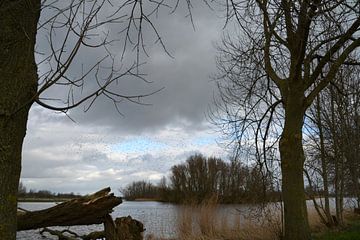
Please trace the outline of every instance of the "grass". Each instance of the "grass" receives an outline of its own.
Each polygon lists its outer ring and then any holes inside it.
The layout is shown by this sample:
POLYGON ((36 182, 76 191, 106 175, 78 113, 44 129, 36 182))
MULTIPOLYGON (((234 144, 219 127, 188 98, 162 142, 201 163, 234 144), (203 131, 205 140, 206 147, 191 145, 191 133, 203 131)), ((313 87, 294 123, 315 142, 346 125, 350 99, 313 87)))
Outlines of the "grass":
POLYGON ((358 216, 356 217, 350 217, 350 218, 346 224, 346 226, 342 229, 329 230, 324 233, 321 233, 314 236, 314 240, 359 240, 360 238, 360 217, 358 216))

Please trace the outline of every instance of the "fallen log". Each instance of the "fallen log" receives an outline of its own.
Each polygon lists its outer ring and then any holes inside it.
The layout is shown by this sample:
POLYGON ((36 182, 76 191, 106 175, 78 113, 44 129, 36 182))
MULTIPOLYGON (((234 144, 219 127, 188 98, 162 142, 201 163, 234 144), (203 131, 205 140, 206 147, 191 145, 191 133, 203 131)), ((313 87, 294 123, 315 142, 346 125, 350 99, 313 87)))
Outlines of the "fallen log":
POLYGON ((83 235, 79 235, 76 233, 67 229, 61 230, 55 230, 47 228, 43 228, 40 232, 41 235, 45 238, 47 237, 43 234, 46 233, 47 233, 53 236, 59 237, 57 238, 60 240, 79 240, 77 239, 86 240, 91 240, 104 239, 106 238, 105 233, 104 231, 94 232, 89 233, 91 234, 83 235))
POLYGON ((144 227, 142 223, 136 220, 131 218, 130 216, 118 218, 114 221, 110 215, 107 215, 105 219, 104 226, 104 231, 93 232, 89 234, 85 235, 80 235, 68 229, 63 230, 59 231, 60 230, 54 230, 47 228, 42 229, 40 232, 44 237, 44 232, 54 236, 58 237, 59 240, 95 240, 99 239, 114 240, 143 240, 143 232, 145 231, 144 227))
POLYGON ((122 199, 116 196, 112 193, 110 188, 105 188, 91 195, 68 201, 62 203, 50 208, 38 211, 34 211, 18 212, 18 220, 17 231, 50 227, 53 226, 67 226, 82 225, 101 224, 105 222, 105 218, 114 210, 112 209, 122 203, 122 199))

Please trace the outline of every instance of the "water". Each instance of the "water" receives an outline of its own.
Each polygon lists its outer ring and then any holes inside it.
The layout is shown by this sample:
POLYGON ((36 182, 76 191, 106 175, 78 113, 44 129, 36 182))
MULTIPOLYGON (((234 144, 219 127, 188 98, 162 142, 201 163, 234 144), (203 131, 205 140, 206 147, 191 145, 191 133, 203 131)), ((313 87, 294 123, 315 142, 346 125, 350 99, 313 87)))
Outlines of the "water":
MULTIPOLYGON (((129 216, 142 222, 146 228, 145 235, 152 234, 163 237, 169 238, 177 236, 176 230, 178 226, 178 219, 184 211, 184 207, 168 203, 164 203, 149 201, 139 201, 133 202, 125 201, 113 210, 112 217, 114 218, 131 215, 129 216)), ((32 230, 28 231, 21 231, 17 233, 17 240, 31 240, 58 239, 47 234, 45 239, 40 235, 39 230, 32 230)), ((222 205, 219 209, 223 215, 227 215, 227 217, 236 217, 240 215, 239 209, 248 209, 249 207, 245 205, 222 205)), ((42 203, 19 203, 19 207, 29 210, 38 210, 48 208, 55 205, 55 203, 40 202, 42 203)), ((69 229, 76 232, 79 234, 86 234, 90 232, 103 230, 103 225, 93 225, 89 226, 74 226, 69 229)), ((55 228, 55 227, 51 229, 64 229, 64 227, 55 228)))
MULTIPOLYGON (((146 229, 145 234, 154 234, 157 236, 173 237, 176 233, 174 231, 176 224, 179 208, 177 205, 150 201, 139 202, 131 202, 125 201, 113 210, 115 211, 110 215, 114 218, 131 215, 135 219, 141 221, 144 225, 146 229)), ((32 230, 28 231, 21 231, 17 233, 17 240, 31 240, 58 239, 47 235, 45 239, 40 235, 39 230, 32 230)), ((103 230, 103 225, 93 225, 89 226, 74 226, 69 228, 79 234, 86 234, 95 231, 103 230)), ((19 203, 19 207, 29 210, 38 210, 48 208, 54 206, 55 203, 42 203, 19 203)), ((54 229, 65 229, 62 227, 57 228, 51 228, 54 229)))

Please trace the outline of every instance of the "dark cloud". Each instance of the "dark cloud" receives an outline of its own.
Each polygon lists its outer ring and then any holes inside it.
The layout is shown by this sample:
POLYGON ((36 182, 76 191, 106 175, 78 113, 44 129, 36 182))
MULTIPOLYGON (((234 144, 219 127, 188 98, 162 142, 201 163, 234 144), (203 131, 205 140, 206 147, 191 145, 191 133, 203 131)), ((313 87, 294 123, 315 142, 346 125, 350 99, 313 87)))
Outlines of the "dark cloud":
MULTIPOLYGON (((174 58, 169 57, 161 47, 148 41, 147 50, 150 56, 142 58, 146 64, 139 70, 147 74, 146 79, 152 83, 148 84, 138 79, 128 77, 121 80, 116 88, 123 94, 144 94, 164 88, 161 92, 142 100, 153 105, 149 106, 138 105, 125 101, 118 106, 124 117, 117 113, 111 101, 100 97, 88 112, 84 114, 82 106, 70 112, 70 116, 82 124, 106 125, 112 127, 112 131, 116 130, 123 134, 131 133, 138 134, 144 131, 153 131, 175 122, 186 122, 186 127, 197 129, 202 126, 204 119, 204 115, 215 91, 215 84, 208 77, 215 72, 215 49, 212 44, 220 38, 222 25, 222 21, 213 14, 209 9, 201 8, 201 11, 194 9, 194 16, 195 32, 188 18, 181 12, 170 15, 164 14, 156 20, 158 30, 162 35, 167 47, 172 54, 174 58)), ((86 52, 83 61, 96 58, 97 52, 86 52)), ((114 47, 115 51, 121 52, 121 48, 114 47)))

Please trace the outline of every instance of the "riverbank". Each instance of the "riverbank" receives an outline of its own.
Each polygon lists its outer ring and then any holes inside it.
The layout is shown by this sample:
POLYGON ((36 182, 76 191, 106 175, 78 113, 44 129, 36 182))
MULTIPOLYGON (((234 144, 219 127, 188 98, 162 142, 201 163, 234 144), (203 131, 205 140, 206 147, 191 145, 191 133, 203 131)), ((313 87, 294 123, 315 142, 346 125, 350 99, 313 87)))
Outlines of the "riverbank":
POLYGON ((18 202, 63 202, 68 201, 74 199, 72 198, 18 198, 18 202))
POLYGON ((157 198, 136 198, 134 199, 124 199, 124 200, 132 202, 160 202, 169 203, 157 198))

